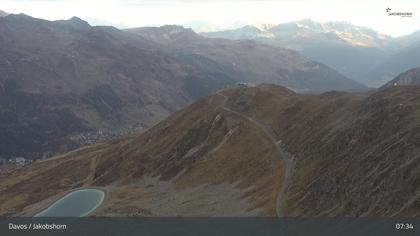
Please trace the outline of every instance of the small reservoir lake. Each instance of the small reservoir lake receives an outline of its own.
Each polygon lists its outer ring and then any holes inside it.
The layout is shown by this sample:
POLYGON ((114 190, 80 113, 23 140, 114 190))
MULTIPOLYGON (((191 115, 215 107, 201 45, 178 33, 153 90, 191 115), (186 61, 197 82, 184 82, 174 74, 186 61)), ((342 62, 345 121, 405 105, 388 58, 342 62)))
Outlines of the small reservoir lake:
POLYGON ((99 207, 102 203, 105 197, 105 192, 101 190, 91 188, 93 189, 86 189, 76 190, 66 195, 60 199, 55 202, 50 206, 44 210, 36 214, 35 217, 82 217, 87 215, 92 212, 99 207))

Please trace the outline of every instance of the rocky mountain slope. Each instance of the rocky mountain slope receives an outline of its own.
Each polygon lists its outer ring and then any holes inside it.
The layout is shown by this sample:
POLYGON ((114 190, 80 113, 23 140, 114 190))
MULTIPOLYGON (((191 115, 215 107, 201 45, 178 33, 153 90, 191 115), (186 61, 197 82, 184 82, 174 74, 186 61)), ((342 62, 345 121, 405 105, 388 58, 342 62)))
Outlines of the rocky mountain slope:
POLYGON ((303 95, 275 85, 263 85, 255 87, 227 89, 205 98, 172 115, 144 133, 135 134, 125 138, 84 148, 67 154, 39 162, 31 166, 0 175, 0 215, 32 215, 69 190, 89 186, 101 187, 108 192, 105 202, 94 214, 100 216, 122 216, 126 215, 143 216, 256 216, 418 216, 420 212, 420 108, 419 87, 396 87, 372 93, 356 93, 330 92, 319 95, 303 95))
POLYGON ((415 68, 402 73, 394 79, 382 86, 381 89, 383 89, 395 86, 405 86, 420 85, 420 68, 415 68))
MULTIPOLYGON (((110 27, 93 27, 75 16, 71 20, 49 21, 38 19, 22 14, 11 14, 0 18, 0 122, 0 156, 6 158, 21 156, 29 158, 35 158, 69 150, 84 144, 93 143, 152 125, 173 112, 182 108, 201 97, 242 80, 267 81, 293 86, 298 89, 319 90, 361 88, 358 84, 347 79, 330 68, 307 60, 293 52, 245 42, 241 43, 226 41, 222 44, 212 43, 212 49, 206 56, 189 51, 178 53, 176 48, 163 44, 161 39, 154 39, 152 32, 142 36, 110 27)), ((179 44, 187 47, 197 38, 193 50, 201 50, 202 37, 190 32, 189 41, 184 41, 180 38, 179 44)))

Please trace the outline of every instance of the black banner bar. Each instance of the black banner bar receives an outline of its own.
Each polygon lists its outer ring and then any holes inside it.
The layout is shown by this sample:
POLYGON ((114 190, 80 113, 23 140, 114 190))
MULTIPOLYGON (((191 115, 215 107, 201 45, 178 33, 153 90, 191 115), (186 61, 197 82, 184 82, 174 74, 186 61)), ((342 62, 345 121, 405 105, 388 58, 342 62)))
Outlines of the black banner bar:
POLYGON ((420 218, 413 219, 391 218, 329 218, 325 217, 315 218, 233 218, 199 217, 195 218, 185 217, 173 217, 169 218, 156 217, 134 218, 91 218, 0 218, 0 236, 7 236, 34 235, 51 236, 133 236, 225 236, 272 236, 360 236, 381 236, 420 235, 420 218))

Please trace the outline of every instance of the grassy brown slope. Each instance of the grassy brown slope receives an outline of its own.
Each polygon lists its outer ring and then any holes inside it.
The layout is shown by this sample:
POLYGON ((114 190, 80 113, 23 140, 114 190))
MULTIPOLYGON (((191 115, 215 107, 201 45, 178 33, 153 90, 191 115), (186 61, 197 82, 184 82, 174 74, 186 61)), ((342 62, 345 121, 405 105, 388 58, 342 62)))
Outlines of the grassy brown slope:
POLYGON ((420 191, 419 187, 420 175, 420 104, 420 87, 397 88, 370 94, 352 94, 331 92, 318 96, 284 95, 285 91, 280 89, 276 90, 269 86, 263 87, 256 90, 234 91, 231 106, 240 107, 244 113, 258 117, 272 127, 289 152, 295 154, 296 166, 292 183, 287 195, 285 213, 291 215, 368 215, 375 216, 396 214, 407 216, 412 216, 420 214, 420 191))
POLYGON ((420 88, 401 87, 368 94, 361 94, 332 92, 319 95, 301 95, 279 86, 264 85, 253 88, 241 88, 229 90, 206 98, 173 115, 144 133, 107 143, 90 147, 13 172, 0 175, 0 214, 31 213, 31 209, 45 199, 62 194, 68 190, 84 186, 100 186, 106 188, 109 194, 104 204, 95 215, 210 215, 214 216, 239 215, 276 215, 276 197, 284 190, 281 210, 284 215, 305 215, 388 216, 392 215, 413 216, 420 214, 419 200, 420 172, 420 88), (285 181, 285 164, 266 132, 259 126, 244 117, 249 117, 271 130, 283 149, 292 154, 294 164, 290 181, 285 181), (223 104, 243 116, 222 108, 223 104))
POLYGON ((89 163, 97 154, 98 146, 93 146, 69 153, 63 156, 53 158, 43 161, 22 169, 18 169, 10 173, 6 172, 0 173, 0 202, 0 212, 4 215, 8 215, 18 213, 25 207, 55 195, 59 195, 68 190, 81 187, 85 184, 90 173, 89 163))

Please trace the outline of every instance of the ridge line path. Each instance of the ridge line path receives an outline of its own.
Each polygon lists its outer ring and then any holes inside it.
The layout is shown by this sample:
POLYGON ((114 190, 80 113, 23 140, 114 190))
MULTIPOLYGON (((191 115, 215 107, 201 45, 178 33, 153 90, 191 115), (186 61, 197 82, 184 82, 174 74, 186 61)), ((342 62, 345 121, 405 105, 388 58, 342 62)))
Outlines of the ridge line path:
POLYGON ((258 127, 267 135, 274 145, 276 149, 280 155, 280 157, 284 163, 285 174, 285 178, 283 182, 282 187, 277 197, 276 202, 276 213, 278 217, 284 216, 282 209, 284 201, 285 194, 290 184, 292 173, 293 168, 294 170, 295 163, 291 154, 286 151, 280 146, 282 142, 276 139, 276 136, 270 127, 268 127, 260 122, 242 113, 238 112, 226 107, 226 103, 229 98, 220 91, 216 93, 224 98, 221 107, 222 109, 237 115, 244 119, 245 119, 252 123, 258 127))

